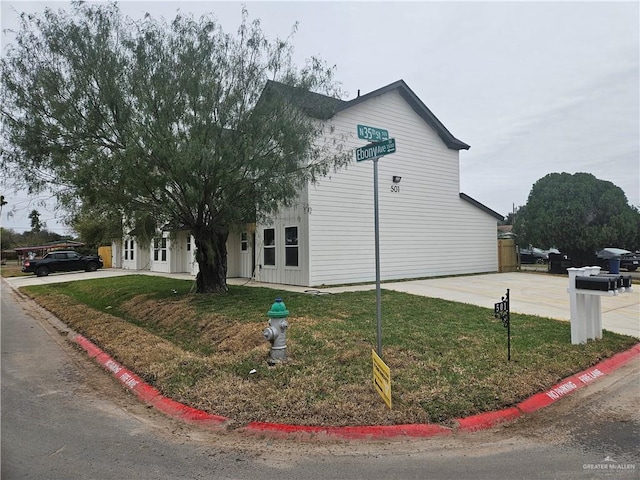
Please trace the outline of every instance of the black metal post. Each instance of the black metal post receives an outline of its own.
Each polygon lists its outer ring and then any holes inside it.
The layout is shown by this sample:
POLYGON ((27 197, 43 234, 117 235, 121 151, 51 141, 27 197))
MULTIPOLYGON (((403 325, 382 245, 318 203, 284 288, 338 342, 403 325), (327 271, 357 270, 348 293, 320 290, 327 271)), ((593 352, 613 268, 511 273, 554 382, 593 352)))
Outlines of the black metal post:
POLYGON ((501 298, 502 301, 495 304, 494 307, 494 318, 500 318, 503 324, 503 326, 507 328, 508 342, 508 361, 510 361, 510 349, 511 345, 510 338, 510 314, 509 293, 509 289, 507 289, 506 295, 501 298))

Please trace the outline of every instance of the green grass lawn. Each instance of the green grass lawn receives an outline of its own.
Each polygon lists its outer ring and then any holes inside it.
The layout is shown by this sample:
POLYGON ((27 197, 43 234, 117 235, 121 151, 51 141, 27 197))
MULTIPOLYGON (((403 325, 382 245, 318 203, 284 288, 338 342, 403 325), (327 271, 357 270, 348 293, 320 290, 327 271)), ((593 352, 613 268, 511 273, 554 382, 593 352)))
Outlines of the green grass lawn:
POLYGON ((501 322, 493 317, 493 309, 382 290, 383 358, 391 370, 393 409, 389 410, 373 388, 371 352, 376 346, 375 291, 322 295, 299 294, 263 288, 232 286, 227 296, 189 294, 193 282, 160 277, 134 275, 107 279, 77 281, 22 289, 57 316, 172 399, 233 419, 238 426, 255 421, 316 425, 346 425, 420 423, 452 424, 453 419, 510 406, 556 383, 563 378, 633 346, 638 339, 605 331, 603 339, 582 345, 570 345, 570 323, 528 315, 511 314, 511 362, 507 362, 507 333, 501 322), (267 314, 276 296, 282 297, 290 313, 287 340, 289 361, 273 367, 266 363, 269 347, 261 333, 267 325, 267 314))

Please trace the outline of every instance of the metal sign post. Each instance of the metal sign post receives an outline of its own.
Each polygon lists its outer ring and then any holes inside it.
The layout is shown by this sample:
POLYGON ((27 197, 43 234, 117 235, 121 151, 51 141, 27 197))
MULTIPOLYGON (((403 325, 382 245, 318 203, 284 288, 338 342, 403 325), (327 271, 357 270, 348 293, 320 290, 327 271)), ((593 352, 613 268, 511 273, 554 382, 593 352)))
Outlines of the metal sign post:
POLYGON ((499 318, 502 322, 503 326, 507 328, 507 336, 508 340, 507 344, 508 350, 508 361, 510 361, 510 316, 509 293, 509 289, 506 290, 506 295, 502 297, 502 301, 494 304, 494 317, 499 318))
POLYGON ((381 310, 381 297, 380 274, 380 258, 379 235, 379 209, 378 186, 378 163, 379 157, 375 157, 373 160, 374 166, 374 214, 375 258, 376 280, 376 305, 377 327, 377 355, 382 358, 382 333, 381 310))
POLYGON ((391 154, 396 152, 396 147, 395 138, 389 138, 387 130, 362 125, 358 125, 357 130, 359 138, 366 139, 373 139, 374 142, 359 148, 355 149, 355 153, 356 161, 373 160, 374 166, 374 218, 376 285, 376 306, 377 328, 377 355, 382 358, 382 332, 381 309, 380 265, 379 228, 379 208, 378 185, 378 161, 381 156, 391 154))

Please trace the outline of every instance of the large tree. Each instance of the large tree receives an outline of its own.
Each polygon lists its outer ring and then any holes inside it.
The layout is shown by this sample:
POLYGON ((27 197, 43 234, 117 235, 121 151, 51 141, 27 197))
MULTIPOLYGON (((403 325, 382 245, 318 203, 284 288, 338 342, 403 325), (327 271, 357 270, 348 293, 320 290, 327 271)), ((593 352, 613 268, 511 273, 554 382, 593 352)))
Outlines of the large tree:
POLYGON ((345 165, 351 159, 338 142, 319 141, 326 126, 307 114, 319 97, 307 94, 312 91, 331 97, 339 96, 331 69, 315 58, 299 69, 292 64, 290 39, 269 41, 257 21, 249 22, 245 9, 237 35, 226 34, 212 15, 196 18, 179 14, 170 23, 147 16, 138 22, 122 16, 116 4, 100 6, 73 2, 71 12, 46 10, 43 15, 23 15, 20 28, 2 63, 2 121, 8 143, 2 154, 3 167, 32 191, 54 188, 59 202, 74 211, 108 210, 122 216, 131 229, 173 227, 187 228, 194 236, 200 271, 197 278, 197 292, 226 292, 226 241, 231 230, 271 214, 294 201, 301 186, 345 165))
POLYGON ((591 263, 597 250, 606 247, 619 247, 634 250, 640 248, 640 214, 635 207, 630 206, 622 189, 608 181, 600 180, 588 173, 552 173, 540 179, 533 185, 526 205, 520 208, 515 216, 514 230, 521 245, 533 245, 543 248, 556 247, 577 263, 591 263))
POLYGON ((103 245, 110 245, 112 241, 119 240, 122 236, 122 217, 117 213, 112 212, 110 209, 99 208, 95 207, 91 209, 84 207, 79 211, 73 212, 64 222, 71 226, 88 248, 95 249, 103 245))

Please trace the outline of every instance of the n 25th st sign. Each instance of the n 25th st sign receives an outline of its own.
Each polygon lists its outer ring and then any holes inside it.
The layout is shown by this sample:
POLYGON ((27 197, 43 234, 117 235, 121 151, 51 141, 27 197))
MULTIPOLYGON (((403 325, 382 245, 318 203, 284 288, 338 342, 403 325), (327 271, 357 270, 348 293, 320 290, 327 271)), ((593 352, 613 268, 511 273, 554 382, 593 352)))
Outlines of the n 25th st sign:
POLYGON ((366 145, 366 146, 355 149, 356 160, 359 162, 390 154, 395 153, 396 147, 395 139, 391 138, 383 141, 366 145))

